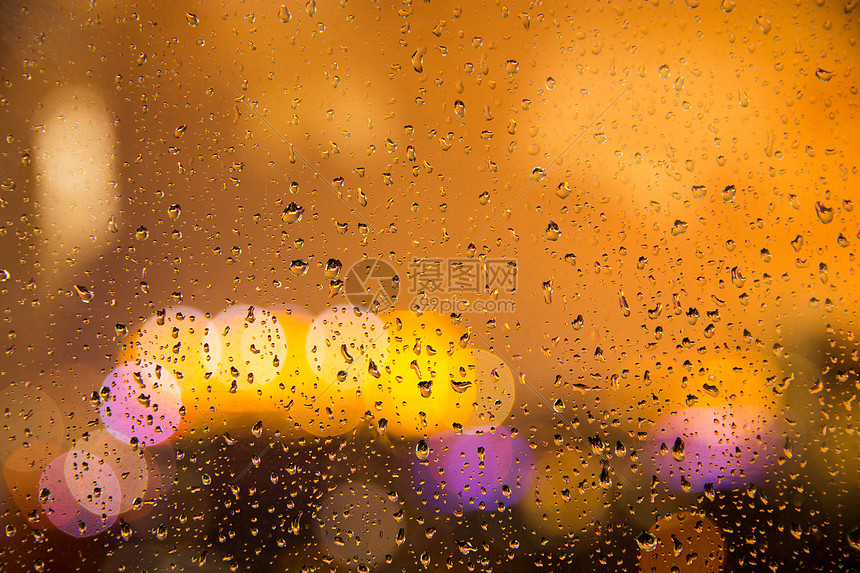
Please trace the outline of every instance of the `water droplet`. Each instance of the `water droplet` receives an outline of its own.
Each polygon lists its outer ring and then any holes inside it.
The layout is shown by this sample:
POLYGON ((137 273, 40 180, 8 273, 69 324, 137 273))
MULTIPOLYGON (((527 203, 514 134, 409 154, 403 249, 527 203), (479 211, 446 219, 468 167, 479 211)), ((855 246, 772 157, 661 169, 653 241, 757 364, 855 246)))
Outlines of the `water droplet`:
POLYGON ((722 0, 721 7, 724 12, 729 13, 735 9, 736 5, 736 0, 722 0))
POLYGON ((714 501, 716 496, 716 491, 713 483, 706 483, 704 486, 704 494, 710 501, 714 501))
POLYGON ((283 221, 288 224, 292 224, 301 221, 304 209, 292 201, 284 210, 282 216, 283 221))
POLYGON ((658 544, 657 538, 652 534, 644 530, 636 539, 637 544, 642 551, 650 552, 656 549, 658 544))
POLYGON ((546 229, 546 238, 551 241, 555 241, 559 239, 561 235, 561 232, 558 225, 554 222, 550 221, 546 229))
POLYGON ((707 191, 707 187, 704 185, 697 185, 692 187, 692 193, 695 198, 702 198, 706 195, 707 191))
POLYGON ((506 61, 506 70, 508 74, 512 76, 516 74, 518 70, 519 65, 517 60, 511 59, 506 61))
POLYGON ((418 384, 421 395, 425 398, 429 398, 432 393, 433 382, 429 380, 421 380, 418 384))
POLYGON ((425 47, 421 46, 414 52, 411 59, 412 61, 412 65, 414 70, 419 73, 423 72, 423 58, 426 51, 425 47))
POLYGON ((342 264, 339 260, 335 259, 329 259, 326 264, 325 270, 325 274, 326 278, 330 279, 336 279, 339 275, 342 269, 342 264))
POLYGON ((468 380, 461 380, 459 381, 455 380, 451 382, 452 389, 457 393, 463 393, 467 391, 472 386, 472 382, 468 380))
POLYGON ((415 447, 415 453, 417 457, 421 460, 427 460, 429 456, 430 452, 430 448, 428 444, 425 440, 419 440, 415 447))
POLYGON ((685 456, 685 444, 681 437, 677 437, 672 448, 673 456, 676 461, 680 462, 684 460, 685 456))
POLYGON ((261 421, 257 421, 259 422, 255 423, 251 430, 253 436, 257 438, 261 438, 263 430, 263 422, 261 421))
POLYGON ((120 527, 120 532, 121 536, 124 541, 128 541, 132 538, 133 531, 131 527, 127 522, 123 521, 120 527))
POLYGON ((572 189, 568 182, 563 182, 558 185, 556 190, 556 194, 558 197, 563 199, 568 197, 572 193, 572 189))
POLYGON ((117 233, 118 231, 118 224, 114 215, 109 218, 108 224, 108 228, 109 232, 113 233, 117 233))
POLYGON ((543 291, 544 299, 547 304, 551 304, 552 300, 552 295, 553 289, 552 280, 548 281, 542 282, 542 287, 543 291))
POLYGON ((207 486, 211 485, 211 480, 212 482, 210 475, 206 473, 205 473, 201 475, 201 481, 203 485, 207 486))
POLYGON ((290 265, 290 272, 295 276, 301 276, 305 275, 308 269, 309 265, 306 261, 298 259, 292 261, 290 265))
POLYGON ((386 418, 382 418, 378 420, 377 425, 377 432, 380 436, 384 435, 387 429, 387 425, 388 423, 386 418))
POLYGON ((75 291, 81 300, 85 303, 89 303, 94 299, 94 295, 87 287, 80 285, 75 285, 74 288, 75 291))
POLYGON ((191 13, 186 13, 186 20, 188 24, 192 27, 196 27, 198 25, 199 21, 198 17, 195 14, 191 13))
POLYGON ((479 201, 481 205, 487 205, 490 201, 490 193, 487 191, 483 191, 479 196, 479 201))
POLYGON ((561 414, 560 413, 564 412, 564 411, 566 407, 562 399, 558 398, 553 404, 553 410, 557 413, 561 414))
POLYGON ((763 261, 763 262, 767 263, 771 262, 772 258, 772 256, 770 252, 767 248, 762 248, 760 252, 761 257, 763 261))
POLYGON ((671 230, 671 235, 676 236, 685 233, 687 230, 688 226, 686 222, 681 220, 675 220, 675 221, 671 230))
POLYGON ((122 323, 117 323, 115 326, 115 332, 117 337, 123 337, 127 335, 128 334, 128 330, 126 325, 122 323))
POLYGON ((168 209, 168 215, 171 221, 175 221, 178 220, 181 214, 181 208, 179 204, 173 203, 168 209))
POLYGON ((731 276, 732 284, 740 289, 744 286, 746 279, 741 273, 740 268, 736 266, 731 269, 731 276))
POLYGON ((619 297, 619 303, 623 316, 627 317, 631 315, 631 310, 629 305, 624 294, 620 292, 619 297))
POLYGON ((580 314, 573 320, 572 325, 575 330, 578 330, 582 328, 584 324, 584 320, 582 315, 580 314))
POLYGON ((860 527, 856 527, 847 534, 847 540, 850 546, 856 551, 860 552, 860 527))
POLYGON ((834 74, 832 71, 829 71, 819 67, 816 71, 815 74, 816 77, 824 82, 829 82, 832 78, 834 74))
POLYGON ((535 182, 539 182, 546 178, 546 170, 539 166, 533 168, 530 175, 530 179, 535 182))
POLYGON ((456 100, 454 104, 454 108, 455 114, 459 117, 463 117, 465 113, 465 108, 464 101, 463 103, 460 99, 456 100))
POLYGON ((148 229, 144 226, 139 226, 135 233, 135 238, 140 241, 143 241, 149 238, 149 233, 148 229))
POLYGON ((281 23, 288 23, 291 19, 291 14, 288 8, 283 4, 279 9, 278 13, 278 17, 281 23))
POLYGON ((830 207, 828 207, 823 203, 819 201, 815 203, 815 210, 818 217, 821 222, 825 224, 829 224, 833 220, 834 216, 834 210, 830 207))
POLYGON ((723 189, 722 194, 724 201, 729 202, 733 201, 736 194, 736 187, 733 185, 728 185, 723 189))
POLYGON ((159 541, 163 541, 167 536, 168 531, 166 524, 161 523, 155 529, 155 536, 159 541))

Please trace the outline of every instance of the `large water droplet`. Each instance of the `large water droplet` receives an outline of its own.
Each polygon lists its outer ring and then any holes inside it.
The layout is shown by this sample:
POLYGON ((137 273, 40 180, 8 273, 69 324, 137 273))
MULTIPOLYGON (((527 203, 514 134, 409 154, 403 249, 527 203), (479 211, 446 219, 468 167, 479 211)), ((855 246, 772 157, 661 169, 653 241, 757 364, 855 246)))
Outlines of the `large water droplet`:
POLYGON ((290 265, 290 271, 293 275, 298 276, 303 276, 307 272, 309 265, 306 261, 298 259, 292 261, 290 265))
POLYGON ((657 548, 658 542, 657 538, 652 534, 646 531, 640 534, 636 539, 637 545, 644 551, 649 552, 654 550, 657 548))
POLYGON ((328 279, 334 279, 338 277, 342 268, 342 264, 339 260, 335 259, 329 259, 326 264, 325 270, 325 274, 328 279))
POLYGON ((89 303, 93 300, 94 294, 87 287, 80 285, 75 285, 74 288, 75 291, 81 300, 85 303, 89 303))
POLYGON ((833 220, 834 216, 834 212, 833 208, 825 206, 822 202, 819 201, 815 203, 815 207, 816 213, 820 221, 825 224, 829 224, 833 220))
POLYGON ((430 452, 430 448, 428 444, 425 440, 420 440, 415 447, 415 453, 418 458, 423 461, 428 459, 430 452))
POLYGON ((288 224, 292 224, 301 221, 304 209, 292 201, 284 210, 282 216, 282 220, 288 224))

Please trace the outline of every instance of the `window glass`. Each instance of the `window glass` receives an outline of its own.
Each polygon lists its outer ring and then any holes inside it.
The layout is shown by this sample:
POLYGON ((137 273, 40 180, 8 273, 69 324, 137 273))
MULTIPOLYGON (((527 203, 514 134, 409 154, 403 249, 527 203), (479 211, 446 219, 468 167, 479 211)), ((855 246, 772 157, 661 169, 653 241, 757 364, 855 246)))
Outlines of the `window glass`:
POLYGON ((0 571, 648 571, 856 571, 860 566, 860 442, 858 438, 858 260, 858 4, 857 0, 556 2, 353 1, 10 1, 0 4, 0 287, 4 342, 0 374, 0 571))

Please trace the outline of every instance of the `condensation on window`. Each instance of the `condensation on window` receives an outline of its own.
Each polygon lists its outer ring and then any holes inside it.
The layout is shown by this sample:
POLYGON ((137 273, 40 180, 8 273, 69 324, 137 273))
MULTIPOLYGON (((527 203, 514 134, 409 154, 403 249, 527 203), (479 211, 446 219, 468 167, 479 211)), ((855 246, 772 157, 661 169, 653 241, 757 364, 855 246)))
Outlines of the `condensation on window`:
POLYGON ((91 2, 13 0, 0 5, 0 290, 4 340, 0 376, 0 571, 510 572, 517 571, 857 571, 860 567, 860 446, 854 416, 860 379, 858 263, 860 182, 857 0, 562 2, 347 1, 91 2))

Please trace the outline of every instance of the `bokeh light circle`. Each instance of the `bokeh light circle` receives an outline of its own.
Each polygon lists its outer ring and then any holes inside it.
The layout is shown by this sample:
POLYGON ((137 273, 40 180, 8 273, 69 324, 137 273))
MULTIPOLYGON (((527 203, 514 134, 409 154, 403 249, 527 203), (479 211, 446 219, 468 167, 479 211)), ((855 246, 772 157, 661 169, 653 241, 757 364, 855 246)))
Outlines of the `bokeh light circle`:
POLYGON ((777 451, 782 432, 775 416, 766 410, 753 406, 726 406, 714 408, 690 408, 660 419, 650 432, 648 440, 655 475, 676 491, 701 492, 709 482, 718 490, 733 489, 761 481, 775 464, 777 451))
POLYGON ((507 506, 517 503, 532 486, 534 470, 534 457, 527 442, 520 437, 511 436, 510 429, 503 427, 479 427, 459 434, 453 431, 439 432, 426 441, 430 450, 426 463, 416 458, 413 469, 413 479, 419 499, 431 506, 449 511, 460 509, 465 511, 482 510, 496 510, 500 504, 507 506))
POLYGON ((370 312, 354 307, 333 307, 321 313, 314 318, 309 330, 306 341, 307 359, 313 371, 326 386, 335 382, 339 388, 350 388, 359 387, 372 378, 371 370, 382 368, 388 352, 388 334, 381 319, 370 312))
POLYGON ((72 450, 57 457, 45 470, 39 482, 39 500, 48 518, 54 526, 68 534, 77 537, 87 537, 99 534, 111 526, 118 516, 121 506, 121 490, 119 482, 111 466, 102 459, 91 453, 78 450, 72 450))
POLYGON ((287 339, 275 315, 268 310, 246 305, 237 305, 212 318, 203 340, 204 346, 221 349, 219 353, 209 353, 205 361, 207 371, 214 373, 215 377, 222 385, 237 391, 261 387, 270 383, 278 377, 287 357, 287 339))
POLYGON ((515 379, 514 374, 505 362, 494 353, 481 349, 472 350, 475 360, 475 376, 476 395, 475 400, 476 408, 468 422, 468 426, 473 427, 502 424, 510 413, 515 401, 515 379))
POLYGON ((138 360, 131 363, 127 362, 109 374, 102 386, 110 391, 110 397, 101 404, 100 411, 102 420, 107 428, 129 440, 135 439, 142 447, 161 443, 169 439, 177 430, 181 421, 182 396, 178 383, 170 371, 153 362, 142 360, 138 360))

